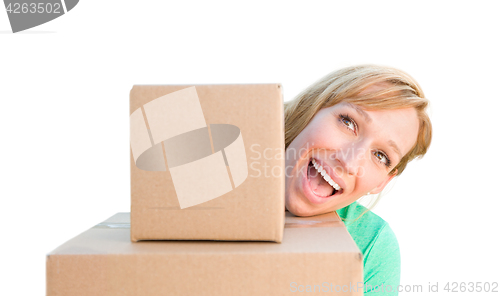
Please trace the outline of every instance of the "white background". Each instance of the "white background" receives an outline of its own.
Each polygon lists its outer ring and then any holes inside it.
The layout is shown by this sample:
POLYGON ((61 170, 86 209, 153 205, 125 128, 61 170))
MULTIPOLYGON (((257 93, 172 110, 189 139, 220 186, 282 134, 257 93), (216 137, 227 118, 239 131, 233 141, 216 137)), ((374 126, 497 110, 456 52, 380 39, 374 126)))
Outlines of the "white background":
MULTIPOLYGON (((434 128, 434 138, 429 152, 423 159, 411 163, 374 210, 391 225, 399 240, 402 258, 401 284, 413 285, 439 282, 440 291, 447 281, 500 281, 498 250, 499 244, 499 131, 500 25, 497 1, 467 2, 370 2, 310 1, 292 2, 228 1, 86 1, 58 19, 21 33, 11 34, 6 11, 0 13, 1 178, 1 287, 3 295, 43 295, 45 291, 45 255, 64 242, 114 214, 130 211, 129 134, 129 92, 133 84, 244 83, 283 83, 285 100, 292 99, 298 92, 327 73, 345 66, 366 63, 389 65, 406 71, 420 83, 432 104, 430 112, 434 128)), ((404 295, 424 295, 420 293, 400 293, 404 295)))

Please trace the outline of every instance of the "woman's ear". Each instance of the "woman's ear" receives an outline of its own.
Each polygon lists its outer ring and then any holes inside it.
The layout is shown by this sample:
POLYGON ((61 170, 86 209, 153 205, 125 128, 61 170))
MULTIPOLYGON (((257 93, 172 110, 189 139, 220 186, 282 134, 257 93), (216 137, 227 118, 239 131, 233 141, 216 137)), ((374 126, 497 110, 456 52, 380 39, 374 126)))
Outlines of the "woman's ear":
POLYGON ((377 194, 381 192, 385 187, 397 174, 397 168, 394 173, 395 174, 389 175, 388 175, 386 179, 380 184, 377 187, 370 191, 370 194, 377 194))

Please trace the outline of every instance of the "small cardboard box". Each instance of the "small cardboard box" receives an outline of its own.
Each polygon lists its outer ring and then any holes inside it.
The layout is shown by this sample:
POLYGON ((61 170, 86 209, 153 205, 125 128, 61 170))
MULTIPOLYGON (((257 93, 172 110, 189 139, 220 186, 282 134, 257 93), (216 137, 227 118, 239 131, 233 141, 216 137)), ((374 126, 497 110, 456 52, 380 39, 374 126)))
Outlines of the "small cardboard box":
POLYGON ((282 90, 279 84, 247 85, 135 85, 130 92, 131 202, 131 241, 148 240, 255 240, 281 242, 284 224, 284 130, 282 90))
POLYGON ((73 296, 88 295, 126 296, 159 295, 202 295, 209 296, 240 295, 296 295, 298 291, 310 294, 363 295, 362 256, 359 250, 335 212, 313 217, 295 217, 287 212, 283 242, 279 244, 268 242, 174 241, 158 241, 130 242, 129 213, 119 213, 72 239, 47 255, 46 268, 47 296, 69 295, 73 296))

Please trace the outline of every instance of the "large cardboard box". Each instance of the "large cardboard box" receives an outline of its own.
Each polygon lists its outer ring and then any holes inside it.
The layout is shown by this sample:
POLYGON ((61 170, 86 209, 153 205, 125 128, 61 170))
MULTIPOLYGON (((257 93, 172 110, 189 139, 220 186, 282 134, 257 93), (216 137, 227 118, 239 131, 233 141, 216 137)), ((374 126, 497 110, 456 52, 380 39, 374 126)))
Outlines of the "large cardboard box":
POLYGON ((287 212, 283 242, 279 244, 268 242, 175 241, 156 241, 130 242, 129 213, 119 213, 72 239, 47 255, 47 295, 95 296, 100 295, 114 296, 189 295, 219 296, 272 295, 296 295, 298 291, 312 294, 363 295, 362 255, 336 213, 304 218, 293 216, 287 212))
POLYGON ((279 84, 255 85, 135 85, 130 92, 131 164, 131 241, 168 239, 177 240, 255 240, 281 242, 283 233, 284 219, 284 129, 282 92, 279 84))

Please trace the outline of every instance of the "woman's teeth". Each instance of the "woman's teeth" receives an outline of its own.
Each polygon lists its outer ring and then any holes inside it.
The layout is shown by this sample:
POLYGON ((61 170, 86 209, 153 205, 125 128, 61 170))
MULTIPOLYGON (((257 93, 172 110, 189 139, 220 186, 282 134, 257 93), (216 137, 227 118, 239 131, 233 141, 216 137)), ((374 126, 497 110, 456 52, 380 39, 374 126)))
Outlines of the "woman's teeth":
POLYGON ((333 181, 332 179, 326 172, 321 165, 320 165, 316 162, 314 158, 313 157, 312 162, 314 167, 321 175, 325 181, 329 183, 329 185, 333 187, 335 190, 339 191, 341 188, 338 184, 333 181))

